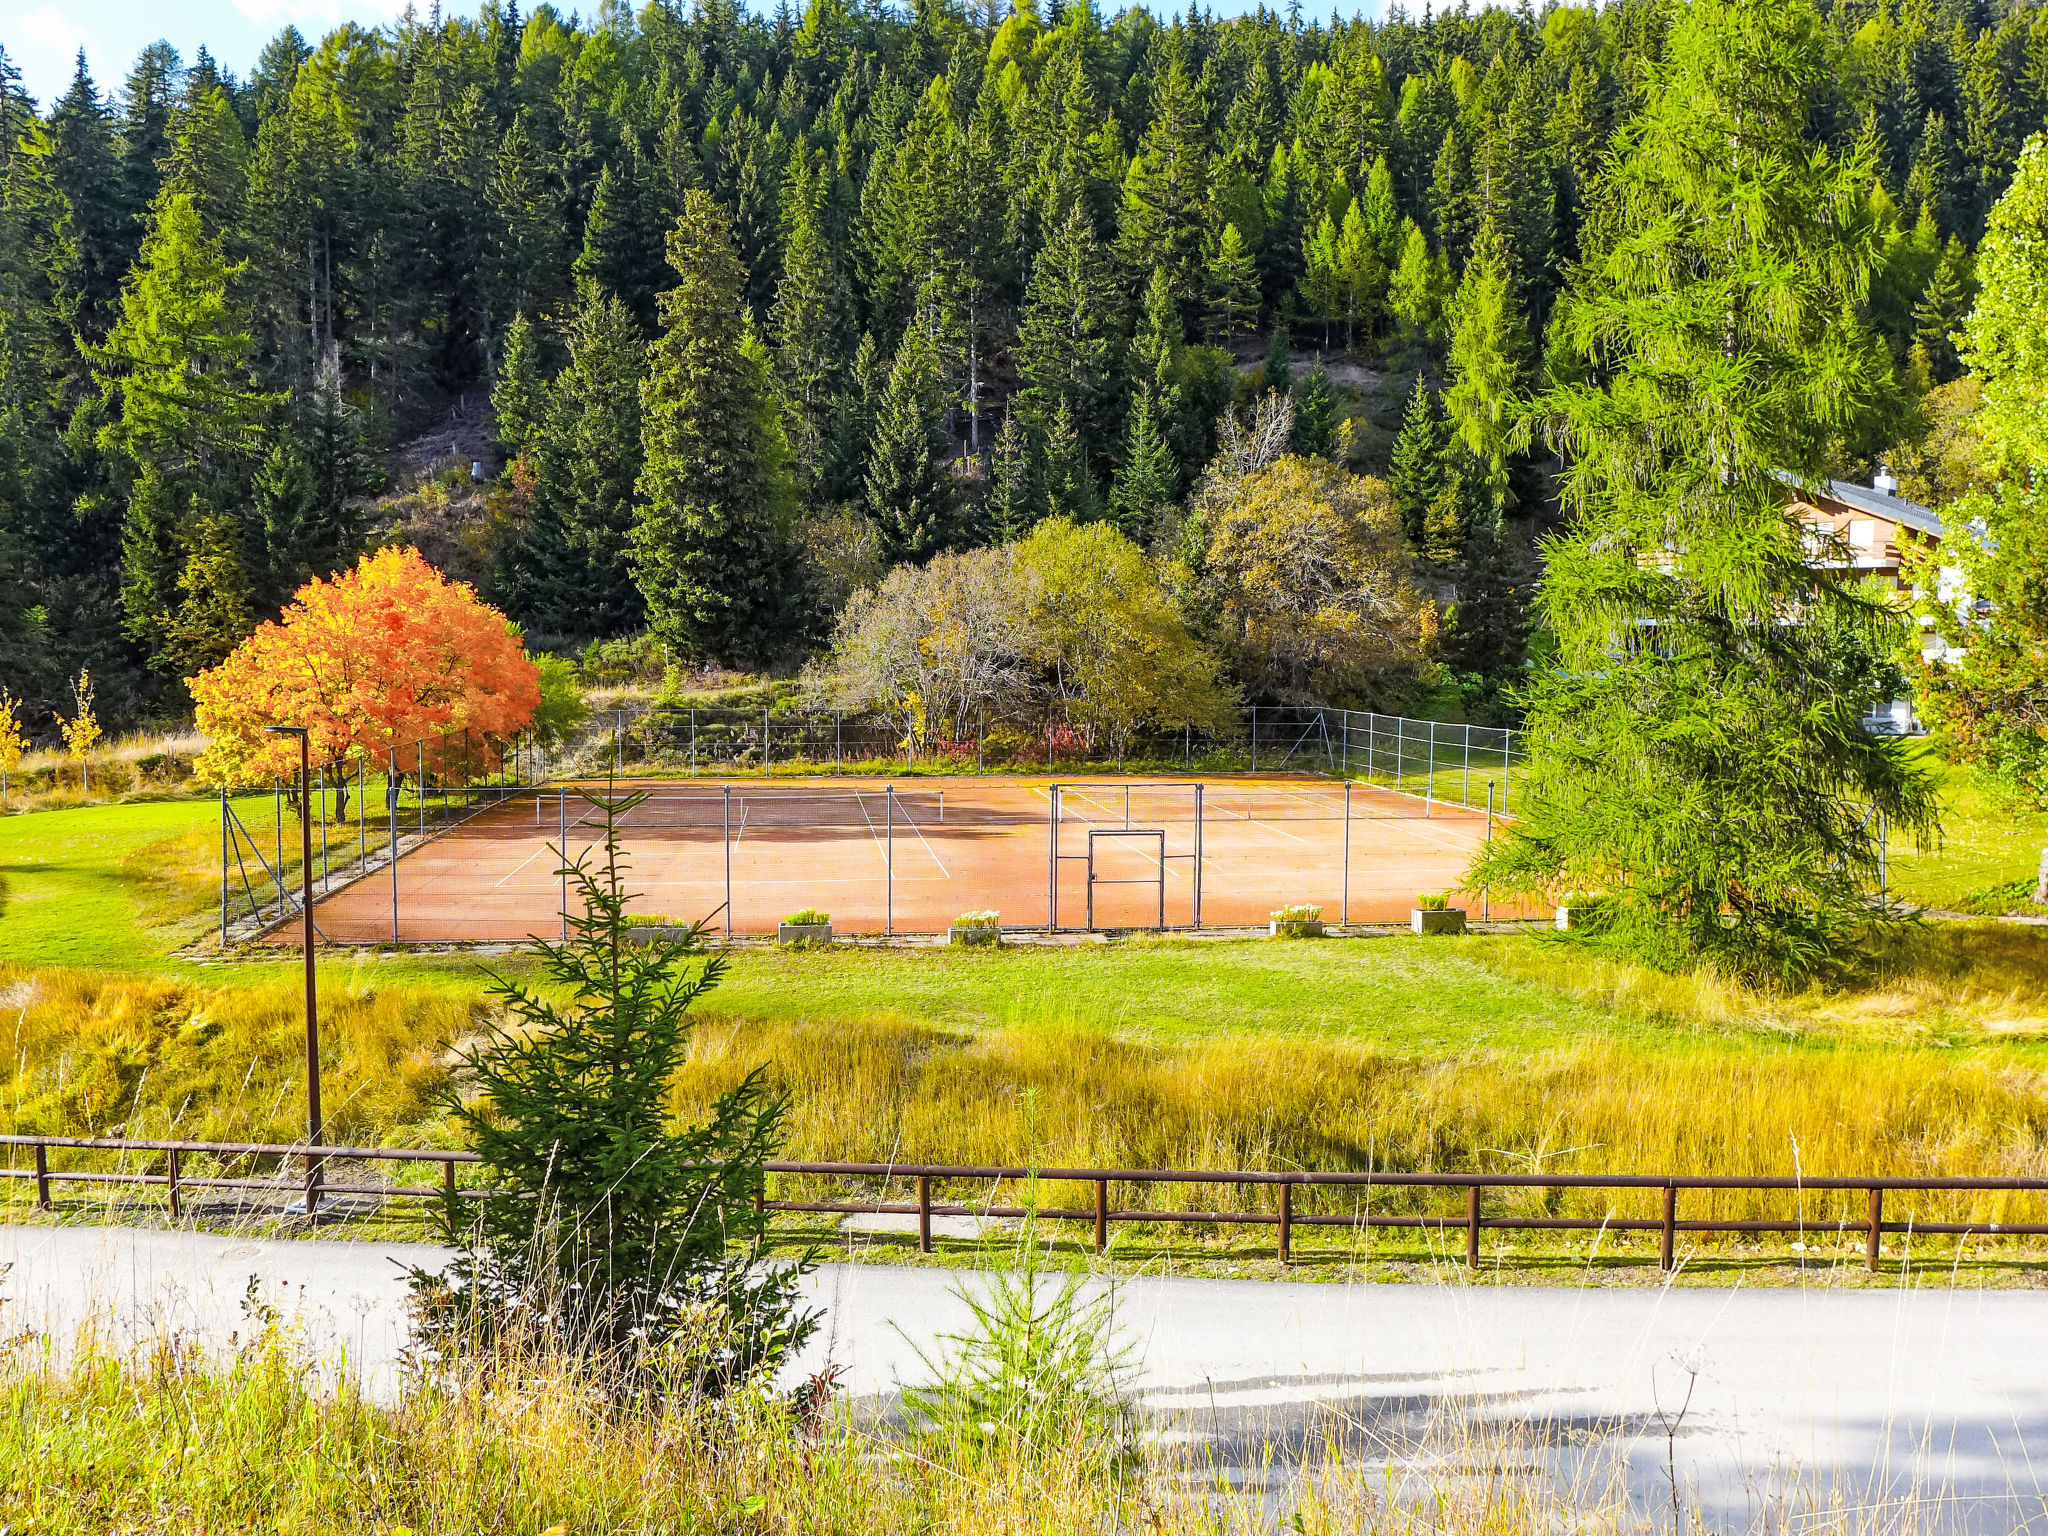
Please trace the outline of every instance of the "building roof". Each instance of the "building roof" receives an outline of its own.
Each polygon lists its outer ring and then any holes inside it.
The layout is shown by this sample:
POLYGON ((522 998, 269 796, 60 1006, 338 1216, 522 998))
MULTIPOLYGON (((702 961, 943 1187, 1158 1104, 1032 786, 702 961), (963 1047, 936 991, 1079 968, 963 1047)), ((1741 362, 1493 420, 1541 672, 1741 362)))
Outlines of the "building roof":
POLYGON ((1915 502, 1869 486, 1841 480, 1829 480, 1826 485, 1826 496, 1858 511, 1940 538, 1944 532, 1940 517, 1930 509, 1915 502))

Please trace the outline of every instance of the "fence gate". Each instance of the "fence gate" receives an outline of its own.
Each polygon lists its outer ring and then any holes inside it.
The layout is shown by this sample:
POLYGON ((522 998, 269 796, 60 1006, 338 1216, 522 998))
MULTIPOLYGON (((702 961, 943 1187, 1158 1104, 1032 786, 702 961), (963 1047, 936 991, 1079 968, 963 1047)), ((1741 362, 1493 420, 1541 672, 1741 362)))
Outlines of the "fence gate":
POLYGON ((1098 885, 1155 885, 1158 893, 1156 928, 1165 929, 1165 880, 1166 870, 1165 831, 1157 828, 1091 828, 1088 832, 1087 877, 1087 928, 1095 930, 1095 893, 1098 885), (1097 839, 1119 839, 1152 840, 1154 844, 1154 875, 1149 878, 1106 878, 1097 873, 1097 839))

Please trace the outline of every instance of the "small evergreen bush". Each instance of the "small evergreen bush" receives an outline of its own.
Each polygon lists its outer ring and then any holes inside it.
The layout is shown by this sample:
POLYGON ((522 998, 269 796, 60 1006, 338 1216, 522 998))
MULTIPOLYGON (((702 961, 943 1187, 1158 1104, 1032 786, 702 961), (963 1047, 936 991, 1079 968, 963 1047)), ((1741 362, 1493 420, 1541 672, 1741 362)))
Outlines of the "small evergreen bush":
POLYGON ((586 853, 562 864, 584 907, 561 944, 535 940, 546 989, 492 975, 490 990, 505 1014, 463 1058, 445 1107, 480 1155, 485 1195, 481 1202, 448 1195, 439 1210, 443 1237, 461 1251, 442 1274, 413 1273, 416 1309, 429 1342, 460 1346, 536 1329, 590 1357, 602 1372, 646 1380, 650 1365, 672 1381, 680 1361, 698 1389, 716 1394, 774 1365, 814 1331, 817 1315, 800 1311, 796 1289, 809 1261, 764 1268, 755 1259, 768 1218, 752 1204, 765 1185, 763 1165, 781 1142, 787 1102, 771 1094, 759 1068, 714 1101, 701 1124, 677 1128, 667 1106, 687 1054, 691 1006, 720 983, 728 961, 703 951, 701 922, 677 940, 632 943, 617 825, 645 796, 593 800, 606 819, 601 863, 586 853))

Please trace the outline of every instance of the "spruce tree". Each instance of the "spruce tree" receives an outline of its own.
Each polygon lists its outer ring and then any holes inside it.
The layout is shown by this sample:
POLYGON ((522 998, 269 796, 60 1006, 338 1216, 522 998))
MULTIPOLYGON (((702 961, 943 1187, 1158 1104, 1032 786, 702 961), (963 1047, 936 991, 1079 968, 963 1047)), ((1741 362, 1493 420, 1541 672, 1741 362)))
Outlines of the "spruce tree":
POLYGON ((1333 388, 1324 367, 1319 362, 1313 366, 1293 392, 1295 407, 1293 447, 1295 453, 1307 457, 1327 455, 1331 449, 1339 416, 1333 388))
POLYGON ((1891 438, 1902 412, 1887 351, 1858 315, 1857 300, 1878 256, 1863 234, 1875 171, 1865 152, 1830 158, 1808 137, 1809 103, 1832 76, 1823 26, 1808 5, 1701 0, 1677 14, 1667 68, 1611 178, 1612 219, 1567 300, 1560 331, 1576 356, 1600 358, 1597 376, 1555 386, 1537 402, 1536 418, 1569 455, 1562 488, 1571 526, 1552 545, 1541 605, 1560 654, 1530 688, 1529 765, 1518 777, 1514 824, 1467 877, 1501 892, 1604 890, 1616 932, 1653 960, 1708 960, 1749 974, 1805 975, 1832 962, 1858 932, 1896 919, 1875 900, 1880 817, 1896 836, 1928 833, 1936 810, 1932 784, 1899 743, 1864 730, 1862 690, 1839 685, 1845 654, 1884 655, 1904 638, 1895 608, 1862 595, 1847 572, 1813 564, 1787 485, 1818 485, 1837 456, 1891 438))
POLYGON ((1184 320, 1198 309, 1203 291, 1201 253, 1202 210, 1207 199, 1209 170, 1204 107, 1199 89, 1176 58, 1157 85, 1149 126, 1124 181, 1117 254, 1133 276, 1164 268, 1184 320))
POLYGON ((1213 343, 1226 346, 1255 329, 1261 305, 1256 263, 1235 222, 1225 226, 1208 263, 1208 331, 1213 343))
POLYGON ((642 386, 645 452, 631 541, 635 569, 655 634, 686 652, 729 662, 758 662, 787 642, 786 607, 790 594, 786 533, 791 490, 768 434, 774 426, 765 368, 748 354, 744 277, 724 212, 708 193, 695 189, 687 194, 666 254, 679 282, 660 297, 661 330, 652 347, 649 372, 642 386))
POLYGON ((1124 459, 1114 476, 1108 501, 1108 516, 1123 533, 1142 543, 1161 510, 1176 498, 1178 475, 1172 451, 1156 420, 1150 391, 1140 394, 1129 416, 1124 459))
POLYGON ((824 224, 823 189, 808 157, 794 158, 783 202, 787 226, 781 279, 768 323, 777 359, 777 376, 801 487, 815 494, 830 476, 829 441, 851 347, 851 303, 824 224))
POLYGON ((755 1205, 764 1188, 763 1163, 780 1145, 786 1108, 756 1070, 717 1097, 703 1123, 678 1127, 671 1104, 690 1051, 691 1009, 723 979, 725 957, 704 954, 701 928, 678 940, 635 941, 618 826, 644 796, 597 801, 605 835, 595 857, 555 849, 576 899, 562 943, 535 941, 545 987, 493 976, 500 1021, 463 1053, 446 1106, 479 1153, 485 1198, 476 1203, 449 1198, 440 1210, 443 1237, 460 1252, 442 1273, 411 1272, 425 1332, 443 1349, 487 1346, 505 1334, 531 1345, 553 1338, 577 1351, 603 1383, 619 1389, 637 1381, 675 1388, 677 1361, 697 1378, 686 1386, 717 1397, 801 1346, 817 1321, 797 1304, 804 1263, 763 1267, 758 1244, 769 1219, 755 1205))
POLYGON ((593 282, 622 299, 643 331, 653 329, 656 295, 666 286, 670 275, 664 258, 659 206, 636 149, 602 167, 585 227, 583 245, 571 269, 578 282, 593 282))
POLYGON ((1011 409, 997 434, 991 456, 989 493, 983 511, 984 520, 998 542, 1007 542, 1023 536, 1037 519, 1043 507, 1036 483, 1031 438, 1019 411, 1011 409))
POLYGON ((1057 408, 1048 427, 1040 453, 1039 487, 1043 497, 1042 516, 1065 516, 1076 522, 1092 521, 1100 512, 1100 499, 1096 480, 1070 408, 1064 401, 1057 408))
POLYGON ((1452 437, 1436 395, 1423 375, 1418 374, 1408 400, 1403 423, 1393 450, 1390 481, 1405 535, 1416 550, 1423 548, 1428 511, 1443 489, 1446 453, 1452 437))
POLYGON ((635 488, 643 463, 641 383, 646 373, 647 344, 625 301, 586 281, 565 335, 570 361, 551 389, 551 408, 540 454, 540 492, 555 508, 570 569, 548 615, 556 632, 609 637, 639 624, 644 608, 632 574, 629 555, 635 488))
POLYGON ((1107 413, 1112 393, 1118 306, 1099 243, 1085 214, 1077 206, 1034 261, 1025 293, 1018 343, 1018 366, 1023 404, 1035 421, 1048 422, 1060 405, 1067 407, 1071 419, 1094 431, 1107 413))
POLYGON ((516 316, 507 332, 503 356, 491 397, 494 438, 501 452, 511 459, 531 449, 548 412, 549 385, 541 356, 541 338, 530 317, 523 312, 516 316))
POLYGON ((882 535, 883 545, 891 560, 921 562, 950 546, 955 534, 951 492, 945 478, 951 444, 944 430, 944 391, 937 349, 930 332, 931 317, 923 312, 913 317, 900 342, 876 420, 866 485, 866 511, 882 535))

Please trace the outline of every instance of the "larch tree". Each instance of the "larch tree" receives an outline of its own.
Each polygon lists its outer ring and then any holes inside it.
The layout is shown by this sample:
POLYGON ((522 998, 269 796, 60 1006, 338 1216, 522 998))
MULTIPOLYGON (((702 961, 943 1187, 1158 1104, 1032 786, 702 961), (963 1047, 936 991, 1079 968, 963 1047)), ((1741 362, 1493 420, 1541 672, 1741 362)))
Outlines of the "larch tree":
POLYGON ((641 389, 645 451, 632 536, 634 566, 655 633, 686 652, 726 661, 759 661, 791 631, 780 621, 792 599, 787 536, 793 489, 762 350, 749 344, 744 279, 726 215, 708 193, 692 189, 668 240, 668 259, 679 280, 660 300, 661 330, 651 349, 650 369, 641 389))
POLYGON ((1618 152, 1607 209, 1586 233, 1587 260, 1564 304, 1563 337, 1589 372, 1540 396, 1529 416, 1562 452, 1569 530, 1553 543, 1540 603, 1560 652, 1529 688, 1528 767, 1519 777, 1515 823, 1467 876, 1502 893, 1604 891, 1614 933, 1660 963, 1708 962, 1751 974, 1803 976, 1832 962, 1857 933, 1898 918, 1875 898, 1881 826, 1907 836, 1931 832, 1936 804, 1931 782, 1898 742, 1865 730, 1866 691, 1852 685, 1846 655, 1888 652, 1903 636, 1895 607, 1864 595, 1841 568, 1816 564, 1788 491, 1823 481, 1836 456, 1887 436, 1901 412, 1888 355, 1857 314, 1878 255, 1870 211, 1874 169, 1861 152, 1838 156, 1810 139, 1808 105, 1830 70, 1821 21, 1806 4, 1703 0, 1681 12, 1643 114, 1618 152))

